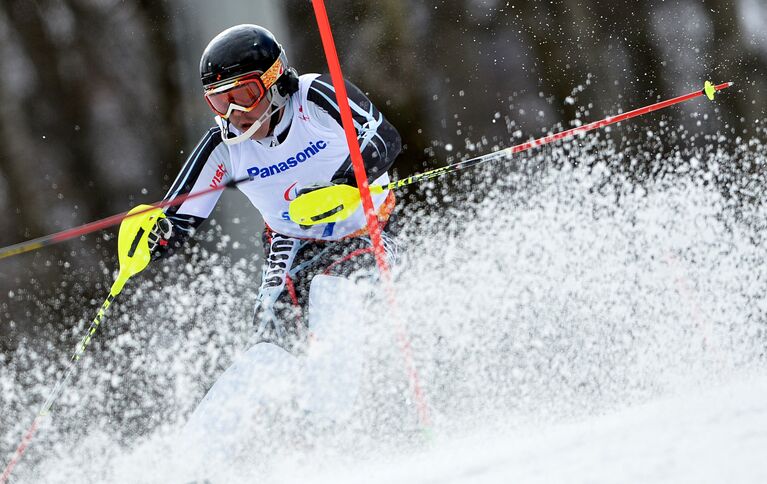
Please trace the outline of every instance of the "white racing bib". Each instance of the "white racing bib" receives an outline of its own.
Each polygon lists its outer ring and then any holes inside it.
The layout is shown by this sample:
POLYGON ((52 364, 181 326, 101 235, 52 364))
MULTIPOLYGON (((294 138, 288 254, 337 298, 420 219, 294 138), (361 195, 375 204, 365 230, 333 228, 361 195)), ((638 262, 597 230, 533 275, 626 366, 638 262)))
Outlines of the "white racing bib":
MULTIPOLYGON (((301 76, 299 90, 293 96, 292 122, 286 140, 277 146, 268 147, 254 141, 248 141, 229 147, 230 161, 229 179, 239 179, 251 176, 251 181, 240 184, 239 188, 260 212, 268 225, 275 231, 282 234, 296 237, 327 240, 336 240, 364 228, 366 223, 362 206, 347 219, 337 223, 315 225, 308 229, 303 229, 289 219, 288 210, 290 202, 295 199, 299 190, 308 185, 318 182, 328 182, 349 155, 348 145, 342 128, 332 129, 313 121, 304 108, 307 102, 308 89, 316 74, 301 76)), ((386 198, 388 192, 372 196, 377 211, 386 198)), ((389 183, 388 174, 383 174, 375 183, 389 183)))

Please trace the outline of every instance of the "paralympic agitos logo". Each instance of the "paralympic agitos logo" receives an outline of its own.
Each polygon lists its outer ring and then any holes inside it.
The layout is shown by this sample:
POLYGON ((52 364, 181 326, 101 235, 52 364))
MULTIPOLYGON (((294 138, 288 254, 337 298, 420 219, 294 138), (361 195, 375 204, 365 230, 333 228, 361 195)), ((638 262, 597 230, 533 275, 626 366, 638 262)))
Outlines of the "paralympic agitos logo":
POLYGON ((307 148, 299 152, 282 162, 265 167, 255 167, 248 168, 247 172, 251 180, 258 178, 266 178, 276 174, 282 173, 295 167, 311 158, 322 150, 328 147, 327 142, 321 140, 316 142, 311 142, 307 148))

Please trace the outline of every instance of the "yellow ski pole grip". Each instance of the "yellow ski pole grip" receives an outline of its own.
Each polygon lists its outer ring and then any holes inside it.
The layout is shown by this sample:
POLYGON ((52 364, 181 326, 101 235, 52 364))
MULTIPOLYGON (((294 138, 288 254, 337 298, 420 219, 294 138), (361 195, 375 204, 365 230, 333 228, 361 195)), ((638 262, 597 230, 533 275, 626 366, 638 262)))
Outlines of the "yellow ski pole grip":
POLYGON ((148 205, 139 205, 128 212, 126 217, 120 227, 118 237, 118 254, 120 269, 118 276, 113 285, 110 292, 115 296, 121 292, 125 283, 133 276, 146 268, 151 259, 151 253, 149 249, 148 238, 156 223, 161 218, 165 218, 164 212, 159 208, 148 205))

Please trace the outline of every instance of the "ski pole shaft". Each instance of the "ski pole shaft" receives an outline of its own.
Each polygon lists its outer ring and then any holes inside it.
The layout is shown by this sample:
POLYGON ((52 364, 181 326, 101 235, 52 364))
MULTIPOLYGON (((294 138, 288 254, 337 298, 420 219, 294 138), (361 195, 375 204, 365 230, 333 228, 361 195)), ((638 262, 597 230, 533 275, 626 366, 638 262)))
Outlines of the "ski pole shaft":
POLYGON ((31 426, 25 434, 14 455, 0 477, 0 484, 5 484, 12 471, 23 455, 44 417, 48 416, 53 405, 62 393, 73 374, 75 366, 85 352, 95 334, 100 326, 107 311, 115 299, 121 292, 128 280, 145 269, 151 260, 151 254, 148 244, 148 238, 149 232, 159 218, 166 217, 160 208, 146 205, 139 205, 126 214, 120 228, 118 236, 118 253, 120 265, 120 270, 111 288, 108 296, 97 313, 85 335, 77 347, 70 361, 65 374, 57 383, 44 402, 31 426))
POLYGON ((114 300, 117 294, 111 293, 104 302, 101 307, 87 332, 81 341, 71 359, 64 378, 60 380, 51 392, 39 411, 38 415, 43 417, 48 415, 53 404, 61 394, 64 388, 71 377, 74 367, 86 350, 92 339, 99 327, 107 310, 114 300))
POLYGON ((17 464, 21 459, 24 453, 31 442, 44 417, 48 416, 51 408, 63 391, 71 377, 75 366, 85 351, 95 333, 100 325, 105 313, 117 295, 111 292, 93 321, 88 331, 81 341, 72 357, 65 373, 64 377, 59 380, 44 402, 32 424, 25 434, 23 438, 0 478, 0 484, 5 484, 17 464))
POLYGON ((430 179, 478 165, 485 162, 509 158, 514 154, 557 141, 565 139, 655 111, 705 95, 712 99, 714 92, 722 90, 732 86, 733 82, 727 82, 715 86, 707 84, 705 89, 653 104, 614 116, 609 116, 601 120, 523 143, 481 156, 461 161, 454 164, 442 167, 383 185, 383 189, 396 189, 430 179))

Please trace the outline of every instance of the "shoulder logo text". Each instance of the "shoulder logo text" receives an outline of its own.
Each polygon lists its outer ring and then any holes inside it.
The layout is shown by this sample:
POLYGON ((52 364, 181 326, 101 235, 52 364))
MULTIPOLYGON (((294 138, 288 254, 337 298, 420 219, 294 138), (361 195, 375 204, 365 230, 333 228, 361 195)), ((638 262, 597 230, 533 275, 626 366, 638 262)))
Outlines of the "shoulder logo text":
POLYGON ((219 163, 211 183, 209 184, 210 188, 217 188, 222 181, 227 171, 223 163, 219 163))

